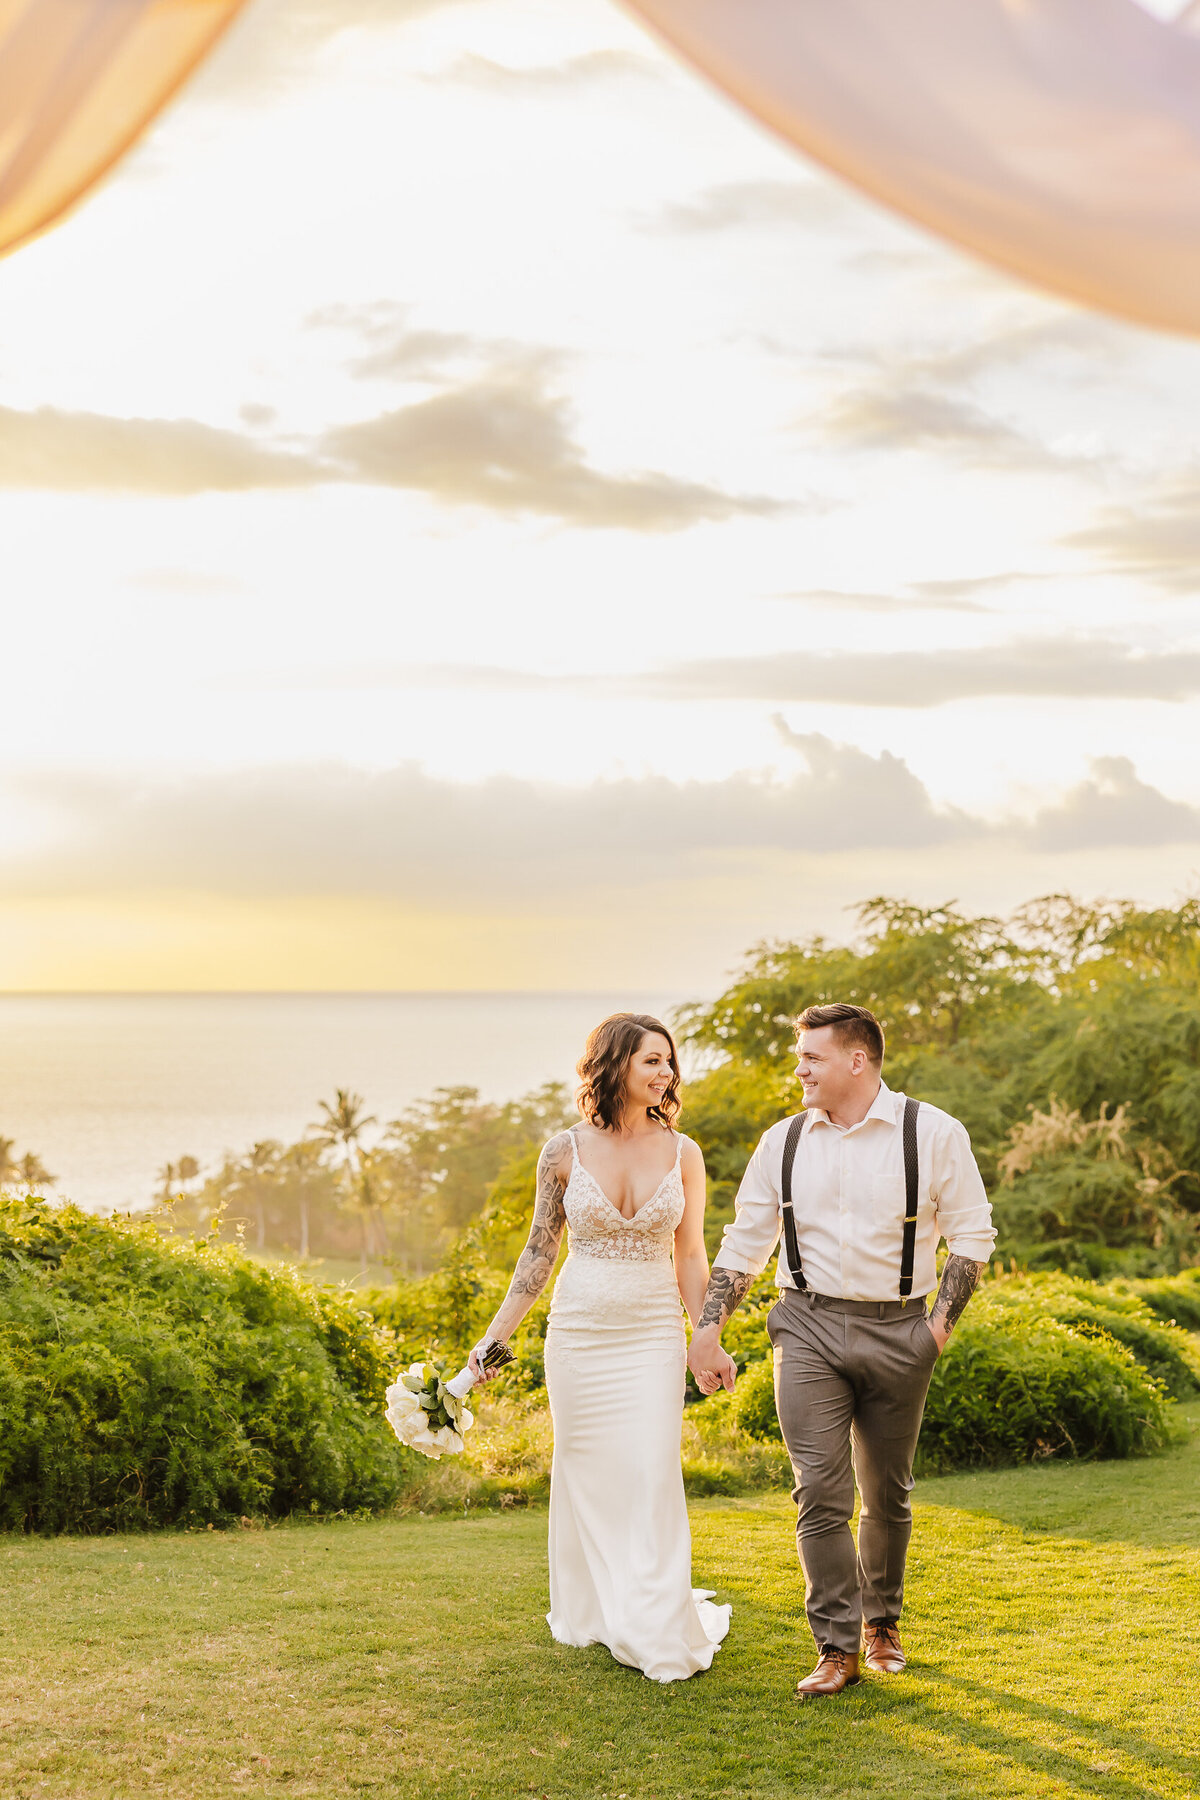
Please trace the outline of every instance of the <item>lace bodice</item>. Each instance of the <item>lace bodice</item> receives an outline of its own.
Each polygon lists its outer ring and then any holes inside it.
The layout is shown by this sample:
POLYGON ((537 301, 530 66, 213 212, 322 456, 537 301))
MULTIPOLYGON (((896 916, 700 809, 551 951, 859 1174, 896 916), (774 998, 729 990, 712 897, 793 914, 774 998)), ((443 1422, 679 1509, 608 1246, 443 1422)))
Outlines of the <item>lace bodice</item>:
POLYGON ((569 1132, 572 1145, 572 1169, 563 1202, 568 1224, 570 1255, 626 1262, 651 1262, 671 1259, 674 1234, 684 1212, 684 1195, 681 1171, 682 1137, 677 1137, 676 1161, 651 1198, 642 1205, 631 1220, 620 1213, 579 1158, 574 1127, 569 1132))

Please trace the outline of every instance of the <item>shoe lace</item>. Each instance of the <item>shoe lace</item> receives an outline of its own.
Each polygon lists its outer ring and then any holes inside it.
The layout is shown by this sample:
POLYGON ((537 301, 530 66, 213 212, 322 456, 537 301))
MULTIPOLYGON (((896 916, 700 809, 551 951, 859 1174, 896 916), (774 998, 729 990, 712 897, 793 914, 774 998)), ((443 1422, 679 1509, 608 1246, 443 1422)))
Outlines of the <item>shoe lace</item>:
POLYGON ((895 1622, 883 1620, 882 1621, 868 1621, 868 1630, 876 1639, 885 1641, 892 1649, 900 1649, 898 1629, 895 1622))
POLYGON ((820 1657, 821 1662, 832 1661, 840 1671, 845 1667, 847 1653, 834 1645, 826 1644, 821 1648, 820 1657))

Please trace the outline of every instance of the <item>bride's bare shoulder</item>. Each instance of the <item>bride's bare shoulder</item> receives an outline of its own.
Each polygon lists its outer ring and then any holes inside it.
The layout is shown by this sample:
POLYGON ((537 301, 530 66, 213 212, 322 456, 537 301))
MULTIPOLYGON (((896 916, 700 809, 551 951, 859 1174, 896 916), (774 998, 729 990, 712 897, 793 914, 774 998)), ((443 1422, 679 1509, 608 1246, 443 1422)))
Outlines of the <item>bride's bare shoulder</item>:
POLYGON ((539 1160, 540 1165, 557 1173, 564 1164, 569 1165, 572 1159, 573 1138, 570 1131, 564 1128, 545 1142, 540 1153, 539 1160))

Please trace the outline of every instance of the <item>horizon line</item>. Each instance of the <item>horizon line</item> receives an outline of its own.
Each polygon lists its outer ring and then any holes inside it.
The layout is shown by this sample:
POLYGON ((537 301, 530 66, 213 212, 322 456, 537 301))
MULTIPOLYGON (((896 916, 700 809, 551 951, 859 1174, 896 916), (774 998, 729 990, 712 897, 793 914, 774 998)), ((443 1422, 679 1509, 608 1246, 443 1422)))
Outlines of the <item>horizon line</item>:
MULTIPOLYGON (((49 998, 352 998, 491 998, 518 997, 555 998, 589 998, 618 995, 628 991, 628 987, 616 988, 531 989, 527 988, 421 989, 387 989, 383 988, 319 989, 288 988, 268 989, 106 989, 0 989, 0 999, 49 998)), ((673 989, 653 990, 675 998, 673 989)))

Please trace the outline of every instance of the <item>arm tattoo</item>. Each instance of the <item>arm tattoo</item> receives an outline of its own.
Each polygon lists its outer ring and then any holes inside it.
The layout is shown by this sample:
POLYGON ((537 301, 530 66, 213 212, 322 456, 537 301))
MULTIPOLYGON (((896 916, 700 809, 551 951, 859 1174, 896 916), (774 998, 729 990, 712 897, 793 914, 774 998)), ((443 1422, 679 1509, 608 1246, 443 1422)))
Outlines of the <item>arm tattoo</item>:
POLYGON ((567 1133, 560 1133, 544 1147, 538 1162, 535 1209, 527 1243, 518 1261, 509 1289, 509 1296, 536 1299, 548 1282, 556 1261, 566 1220, 563 1198, 566 1184, 557 1172, 560 1161, 569 1148, 567 1133))
POLYGON ((719 1331, 745 1297, 755 1278, 749 1274, 728 1270, 718 1266, 712 1269, 697 1327, 716 1326, 719 1331))
POLYGON ((938 1292, 930 1317, 940 1320, 948 1336, 954 1327, 972 1295, 985 1265, 952 1253, 945 1264, 938 1292))

